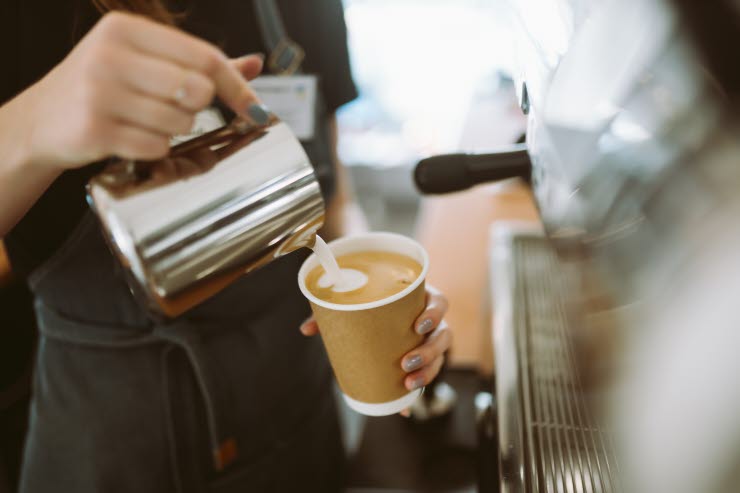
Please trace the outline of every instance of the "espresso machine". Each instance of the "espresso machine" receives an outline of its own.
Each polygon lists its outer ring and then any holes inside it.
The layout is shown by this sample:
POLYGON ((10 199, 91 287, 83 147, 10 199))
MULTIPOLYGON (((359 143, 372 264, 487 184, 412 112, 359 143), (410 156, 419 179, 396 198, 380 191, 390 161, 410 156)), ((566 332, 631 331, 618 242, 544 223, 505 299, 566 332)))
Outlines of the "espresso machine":
POLYGON ((522 109, 528 115, 527 142, 504 153, 482 156, 440 156, 421 162, 415 175, 421 191, 444 193, 493 179, 520 176, 530 179, 544 228, 521 225, 498 226, 490 232, 490 274, 493 291, 495 374, 493 397, 479 403, 481 491, 524 492, 722 492, 740 490, 740 251, 740 64, 735 48, 740 38, 740 2, 733 0, 511 0, 518 26, 514 42, 520 66, 514 77, 522 109))

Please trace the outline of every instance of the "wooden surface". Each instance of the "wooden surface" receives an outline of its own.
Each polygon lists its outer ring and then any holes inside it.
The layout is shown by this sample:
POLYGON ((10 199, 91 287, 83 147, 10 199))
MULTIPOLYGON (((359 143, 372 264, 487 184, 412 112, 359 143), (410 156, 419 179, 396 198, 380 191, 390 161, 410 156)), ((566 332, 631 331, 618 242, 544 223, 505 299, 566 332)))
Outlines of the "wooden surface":
POLYGON ((493 357, 491 339, 491 315, 488 261, 490 248, 489 233, 493 224, 502 221, 517 220, 539 222, 538 215, 529 187, 519 180, 512 180, 496 184, 481 186, 468 191, 446 196, 423 199, 416 236, 430 254, 430 269, 427 281, 442 290, 450 300, 450 307, 446 320, 454 330, 455 340, 450 356, 450 363, 454 366, 475 366, 485 373, 493 370, 493 357))

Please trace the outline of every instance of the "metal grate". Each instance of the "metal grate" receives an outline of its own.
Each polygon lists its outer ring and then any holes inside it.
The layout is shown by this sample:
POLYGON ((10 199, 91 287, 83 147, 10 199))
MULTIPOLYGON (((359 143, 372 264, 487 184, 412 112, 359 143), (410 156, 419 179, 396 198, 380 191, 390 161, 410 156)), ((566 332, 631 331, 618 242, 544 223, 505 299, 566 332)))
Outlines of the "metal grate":
POLYGON ((575 363, 573 350, 567 331, 564 297, 569 284, 567 276, 544 238, 523 237, 514 239, 514 250, 517 285, 516 319, 518 348, 521 367, 521 390, 525 440, 525 469, 530 480, 528 491, 539 492, 609 493, 620 491, 618 483, 618 467, 613 452, 611 435, 595 424, 582 391, 575 363))

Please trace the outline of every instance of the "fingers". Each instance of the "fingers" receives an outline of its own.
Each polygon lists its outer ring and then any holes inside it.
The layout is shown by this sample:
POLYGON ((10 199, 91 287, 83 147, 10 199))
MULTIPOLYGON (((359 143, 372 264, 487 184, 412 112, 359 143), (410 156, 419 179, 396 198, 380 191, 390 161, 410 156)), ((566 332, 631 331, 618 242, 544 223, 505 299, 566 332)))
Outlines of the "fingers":
POLYGON ((167 155, 169 136, 189 132, 196 113, 209 105, 216 95, 246 120, 261 126, 269 123, 272 116, 260 105, 246 79, 257 76, 263 67, 260 56, 247 56, 232 62, 215 46, 188 34, 136 15, 114 12, 105 15, 75 47, 66 59, 44 77, 44 83, 36 85, 33 94, 44 117, 34 119, 42 123, 34 127, 31 146, 41 161, 58 163, 60 169, 75 168, 106 157, 117 156, 129 159, 156 159, 167 155))
POLYGON ((161 135, 136 127, 120 124, 106 133, 109 147, 115 155, 125 159, 157 159, 166 156, 169 150, 169 137, 165 135, 161 135))
POLYGON ((300 326, 300 330, 303 335, 308 336, 312 336, 316 335, 319 331, 318 325, 316 321, 312 317, 307 320, 300 326))
POLYGON ((264 60, 264 55, 260 53, 256 54, 252 54, 231 60, 231 62, 246 80, 251 80, 259 76, 263 70, 264 60))
POLYGON ((431 383, 438 374, 444 362, 444 355, 441 355, 428 365, 417 371, 407 376, 404 381, 404 384, 409 391, 417 390, 431 383))
POLYGON ((129 94, 124 97, 119 97, 113 92, 108 108, 111 117, 120 122, 159 134, 168 136, 188 133, 193 126, 195 115, 173 104, 157 99, 135 94, 129 94))
POLYGON ((427 303, 425 309, 415 322, 414 326, 417 333, 422 334, 426 334, 430 332, 439 325, 448 309, 448 302, 445 296, 434 287, 427 286, 427 303))
POLYGON ((213 81, 216 94, 237 113, 248 118, 260 125, 267 123, 268 115, 263 116, 252 107, 259 103, 256 95, 237 68, 227 58, 221 51, 211 44, 171 27, 162 25, 137 16, 125 16, 127 19, 115 21, 119 25, 109 28, 118 30, 117 34, 122 36, 138 51, 159 58, 167 60, 180 66, 198 72, 213 81))
POLYGON ((213 81, 199 72, 187 69, 167 61, 144 55, 133 55, 127 57, 124 62, 129 69, 125 70, 123 83, 131 90, 165 101, 174 102, 186 110, 193 112, 197 112, 208 106, 216 95, 216 89, 213 81))
MULTIPOLYGON (((152 101, 148 102, 140 98, 133 100, 129 98, 111 98, 112 101, 125 101, 117 110, 116 115, 128 122, 163 133, 173 135, 188 132, 192 126, 193 114, 209 105, 215 94, 215 86, 212 81, 200 73, 180 67, 175 64, 148 56, 139 55, 127 57, 120 62, 131 69, 124 71, 124 86, 136 93, 152 97, 152 101)), ((245 77, 254 77, 262 70, 262 58, 258 55, 249 55, 232 61, 234 65, 245 77)))
POLYGON ((258 110, 261 106, 256 95, 236 68, 223 57, 219 61, 214 68, 206 68, 206 74, 210 74, 216 86, 216 94, 236 113, 247 118, 258 125, 266 125, 269 121, 269 115, 263 110, 258 110))
POLYGON ((410 374, 405 379, 405 384, 408 389, 412 390, 428 384, 435 378, 438 373, 446 351, 450 348, 452 341, 452 337, 450 329, 443 320, 434 332, 428 336, 424 343, 411 351, 402 358, 401 363, 402 369, 410 374))

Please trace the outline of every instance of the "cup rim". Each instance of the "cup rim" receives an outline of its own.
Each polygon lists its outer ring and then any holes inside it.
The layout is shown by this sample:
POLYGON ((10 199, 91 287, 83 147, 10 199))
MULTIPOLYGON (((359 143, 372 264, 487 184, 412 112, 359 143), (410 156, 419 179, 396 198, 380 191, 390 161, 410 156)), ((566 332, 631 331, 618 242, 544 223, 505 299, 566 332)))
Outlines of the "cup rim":
POLYGON ((362 311, 376 308, 390 304, 409 295, 426 279, 429 267, 429 257, 423 246, 417 241, 401 234, 386 232, 370 232, 346 236, 332 241, 327 244, 330 248, 365 238, 378 238, 404 242, 411 244, 421 252, 422 261, 422 271, 412 284, 401 291, 391 296, 371 302, 358 304, 340 304, 324 301, 312 294, 308 289, 305 283, 305 279, 308 274, 308 266, 314 259, 318 262, 317 254, 313 253, 303 262, 298 274, 299 287, 304 296, 311 302, 325 308, 337 311, 362 311))

